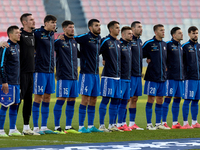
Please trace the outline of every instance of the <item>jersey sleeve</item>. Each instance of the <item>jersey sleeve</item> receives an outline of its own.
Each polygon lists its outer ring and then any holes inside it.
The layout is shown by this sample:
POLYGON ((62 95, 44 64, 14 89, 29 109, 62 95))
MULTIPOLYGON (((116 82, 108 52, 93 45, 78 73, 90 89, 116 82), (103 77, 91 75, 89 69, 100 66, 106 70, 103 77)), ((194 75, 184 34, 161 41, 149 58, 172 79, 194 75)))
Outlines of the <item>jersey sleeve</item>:
POLYGON ((87 34, 88 33, 77 36, 74 36, 74 40, 75 39, 77 43, 82 44, 84 44, 87 40, 87 34))
POLYGON ((145 42, 142 47, 143 53, 143 58, 150 58, 148 53, 149 49, 148 47, 149 47, 147 43, 145 42))
POLYGON ((8 58, 9 52, 10 51, 6 48, 3 49, 2 48, 0 53, 2 54, 0 54, 1 58, 1 71, 2 83, 8 83, 7 78, 7 74, 5 70, 8 58))

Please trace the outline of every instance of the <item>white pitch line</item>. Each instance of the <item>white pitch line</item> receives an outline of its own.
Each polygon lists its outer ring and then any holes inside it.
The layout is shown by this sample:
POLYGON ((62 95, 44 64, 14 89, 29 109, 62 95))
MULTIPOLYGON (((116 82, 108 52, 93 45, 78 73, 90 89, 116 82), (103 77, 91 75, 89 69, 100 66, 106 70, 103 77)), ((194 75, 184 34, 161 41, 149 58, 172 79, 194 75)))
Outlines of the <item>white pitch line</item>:
MULTIPOLYGON (((84 142, 70 141, 65 141, 51 140, 34 140, 20 139, 12 139, 13 142, 13 140, 17 141, 21 141, 34 142, 46 142, 59 143, 72 143, 73 144, 74 143, 79 144, 86 143, 88 142, 84 142)), ((10 138, 5 138, 7 139, 0 139, 0 141, 6 140, 6 141, 10 138)))

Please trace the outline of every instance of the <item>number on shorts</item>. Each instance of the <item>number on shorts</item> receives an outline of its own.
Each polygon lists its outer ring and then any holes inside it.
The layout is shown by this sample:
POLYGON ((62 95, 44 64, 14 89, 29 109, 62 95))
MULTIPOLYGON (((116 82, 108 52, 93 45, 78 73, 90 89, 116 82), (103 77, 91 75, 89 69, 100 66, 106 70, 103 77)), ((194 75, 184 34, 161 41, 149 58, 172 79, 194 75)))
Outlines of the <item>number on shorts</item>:
POLYGON ((170 94, 173 94, 173 88, 170 88, 170 94))
POLYGON ((112 95, 112 89, 110 88, 108 88, 108 95, 112 95))
POLYGON ((194 97, 194 91, 189 91, 189 97, 194 97))
POLYGON ((38 86, 38 92, 43 92, 43 86, 38 86))
POLYGON ((87 87, 89 86, 86 86, 85 88, 86 94, 88 90, 87 87))
POLYGON ((150 87, 150 94, 155 94, 155 91, 156 89, 152 87, 150 87))
POLYGON ((63 88, 64 95, 68 95, 68 88, 63 88))

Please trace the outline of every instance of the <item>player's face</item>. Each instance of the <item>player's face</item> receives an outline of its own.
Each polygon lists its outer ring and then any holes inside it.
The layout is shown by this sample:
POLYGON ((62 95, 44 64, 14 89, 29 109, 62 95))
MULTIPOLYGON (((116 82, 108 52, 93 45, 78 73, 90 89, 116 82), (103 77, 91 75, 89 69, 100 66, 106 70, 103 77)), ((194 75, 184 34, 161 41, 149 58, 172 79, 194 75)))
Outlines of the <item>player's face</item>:
POLYGON ((65 28, 64 29, 65 34, 71 37, 75 36, 74 35, 74 25, 72 24, 70 25, 69 25, 65 28))
POLYGON ((138 23, 134 26, 136 27, 131 28, 134 30, 132 30, 134 35, 135 35, 139 37, 142 35, 142 30, 143 32, 142 25, 143 24, 138 23))
POLYGON ((115 25, 111 28, 111 33, 116 36, 118 36, 120 32, 120 28, 119 24, 115 23, 117 24, 113 24, 115 25))
POLYGON ((45 26, 48 32, 49 31, 55 31, 56 27, 56 25, 57 21, 54 21, 50 20, 49 22, 45 22, 45 26))
POLYGON ((28 28, 35 29, 35 21, 33 16, 31 15, 26 17, 28 18, 27 19, 26 24, 28 28))
POLYGON ((126 37, 124 37, 126 41, 130 42, 131 41, 132 41, 133 34, 132 30, 127 30, 124 32, 124 36, 126 37))
POLYGON ((194 31, 191 31, 189 34, 190 39, 193 41, 197 41, 198 39, 198 30, 194 31))
POLYGON ((174 38, 179 41, 183 40, 183 34, 182 30, 177 30, 175 34, 174 33, 174 38))
POLYGON ((158 27, 158 28, 155 32, 156 36, 158 36, 160 38, 164 38, 165 34, 165 30, 164 27, 158 27))
POLYGON ((10 39, 14 42, 16 42, 20 41, 21 31, 19 29, 15 29, 14 28, 13 33, 9 34, 10 39))
POLYGON ((98 22, 93 22, 93 24, 91 30, 92 33, 98 35, 101 33, 101 27, 100 29, 101 24, 98 22))

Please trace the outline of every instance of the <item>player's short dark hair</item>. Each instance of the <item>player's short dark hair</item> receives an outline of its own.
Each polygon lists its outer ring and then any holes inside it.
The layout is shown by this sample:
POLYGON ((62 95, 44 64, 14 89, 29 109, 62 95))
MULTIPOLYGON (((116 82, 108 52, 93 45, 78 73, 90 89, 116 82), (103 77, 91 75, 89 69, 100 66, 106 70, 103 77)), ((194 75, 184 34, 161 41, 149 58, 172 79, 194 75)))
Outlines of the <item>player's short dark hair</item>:
POLYGON ((155 26, 154 24, 153 30, 155 31, 160 27, 164 27, 164 25, 160 24, 156 24, 155 26))
POLYGON ((57 18, 55 16, 51 15, 47 15, 44 19, 44 23, 51 21, 57 21, 57 18))
POLYGON ((120 24, 120 23, 116 21, 112 21, 110 22, 109 22, 107 26, 108 30, 114 26, 116 24, 120 24))
POLYGON ((25 13, 21 15, 20 20, 23 26, 23 21, 26 20, 28 16, 33 15, 30 13, 25 13))
POLYGON ((121 29, 121 33, 127 30, 132 30, 131 27, 127 26, 125 26, 121 29))
POLYGON ((194 32, 199 29, 195 26, 192 26, 188 28, 188 33, 194 32))
POLYGON ((68 26, 69 25, 74 25, 74 23, 72 21, 66 20, 62 23, 62 28, 64 28, 68 26))
POLYGON ((135 27, 137 25, 135 24, 140 24, 142 23, 138 21, 134 21, 133 23, 132 21, 131 27, 135 27))
POLYGON ((174 27, 173 29, 172 27, 170 34, 171 32, 171 36, 172 36, 177 32, 175 31, 182 29, 179 27, 174 27))
POLYGON ((15 25, 8 27, 7 32, 8 38, 10 33, 11 35, 15 29, 19 29, 19 27, 15 25))
POLYGON ((94 22, 98 22, 99 24, 100 21, 96 19, 91 19, 90 21, 89 19, 88 26, 88 27, 92 26, 94 22))

